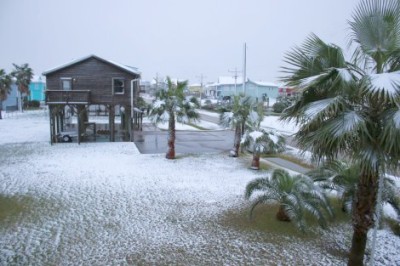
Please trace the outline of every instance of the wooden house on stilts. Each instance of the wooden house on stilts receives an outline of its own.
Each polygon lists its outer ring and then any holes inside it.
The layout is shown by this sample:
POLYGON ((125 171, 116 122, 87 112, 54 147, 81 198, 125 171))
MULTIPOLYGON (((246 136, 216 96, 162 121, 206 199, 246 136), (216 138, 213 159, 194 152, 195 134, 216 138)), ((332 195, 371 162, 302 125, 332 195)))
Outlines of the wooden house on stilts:
POLYGON ((126 141, 133 141, 133 132, 138 115, 136 105, 139 94, 139 85, 140 73, 137 68, 124 65, 107 60, 94 55, 90 55, 44 72, 47 87, 45 99, 46 103, 49 107, 50 121, 50 139, 51 143, 62 141, 71 141, 71 136, 67 135, 68 138, 61 139, 63 132, 70 131, 76 132, 75 136, 77 139, 78 143, 92 137, 96 138, 100 133, 112 142, 120 139, 126 141), (90 121, 91 113, 99 115, 108 115, 108 121, 100 126, 95 123, 90 121), (120 116, 120 123, 117 128, 115 120, 116 115, 120 116), (75 118, 76 123, 71 123, 71 117, 75 118))

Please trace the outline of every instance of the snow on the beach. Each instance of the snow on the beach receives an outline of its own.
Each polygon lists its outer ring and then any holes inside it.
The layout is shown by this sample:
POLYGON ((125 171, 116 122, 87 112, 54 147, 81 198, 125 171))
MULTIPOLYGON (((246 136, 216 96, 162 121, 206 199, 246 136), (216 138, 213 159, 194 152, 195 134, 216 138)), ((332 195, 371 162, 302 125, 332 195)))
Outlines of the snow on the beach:
MULTIPOLYGON (((238 229, 220 222, 227 210, 236 210, 249 204, 243 196, 245 186, 251 180, 265 175, 265 172, 255 172, 245 167, 242 158, 231 158, 224 154, 201 154, 193 156, 185 156, 176 160, 166 160, 163 155, 141 155, 133 143, 61 143, 50 146, 48 116, 38 112, 0 120, 0 195, 18 199, 26 205, 24 211, 16 216, 0 221, 0 265, 209 265, 346 265, 346 258, 339 254, 343 251, 347 251, 351 240, 351 226, 338 225, 329 231, 321 231, 319 237, 306 239, 238 229)), ((386 230, 379 230, 375 265, 400 265, 400 241, 386 230)))

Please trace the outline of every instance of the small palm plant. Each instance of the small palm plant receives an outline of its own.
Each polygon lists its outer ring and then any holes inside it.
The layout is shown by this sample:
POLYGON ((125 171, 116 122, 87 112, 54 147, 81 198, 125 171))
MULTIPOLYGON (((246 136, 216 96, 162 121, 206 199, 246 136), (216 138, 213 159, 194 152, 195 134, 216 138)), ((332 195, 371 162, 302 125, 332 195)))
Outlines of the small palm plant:
POLYGON ((220 118, 220 125, 234 129, 235 129, 234 142, 233 149, 230 155, 233 157, 239 157, 239 151, 241 138, 244 131, 245 124, 248 118, 252 105, 252 101, 250 97, 242 95, 234 95, 233 98, 233 102, 231 107, 231 111, 221 113, 220 118))
MULTIPOLYGON (((325 189, 336 191, 341 199, 342 205, 342 211, 347 212, 351 210, 356 193, 357 185, 361 170, 361 165, 356 163, 348 164, 338 160, 333 160, 325 163, 320 167, 307 173, 318 185, 325 189)), ((400 217, 400 202, 396 192, 396 186, 393 180, 388 178, 384 178, 382 194, 382 201, 392 206, 396 212, 400 217)))
POLYGON ((279 221, 292 221, 296 227, 303 231, 306 227, 305 215, 309 214, 317 219, 321 227, 325 228, 327 223, 327 218, 333 217, 333 212, 329 202, 323 190, 314 184, 312 180, 306 176, 301 175, 293 176, 286 171, 281 169, 276 169, 270 178, 259 178, 254 180, 247 184, 244 198, 248 199, 256 192, 262 192, 255 199, 252 204, 250 212, 250 218, 256 206, 260 204, 279 203, 279 208, 276 217, 279 221))
POLYGON ((184 91, 187 85, 187 81, 174 83, 171 81, 170 77, 167 77, 167 83, 168 87, 167 90, 161 89, 156 92, 156 99, 151 109, 149 116, 150 120, 155 124, 168 122, 168 150, 166 156, 167 159, 175 159, 175 120, 182 123, 186 123, 198 119, 199 115, 196 111, 196 109, 199 105, 197 99, 193 97, 189 100, 185 100, 184 91))
POLYGON ((241 145, 250 149, 253 155, 253 157, 251 165, 251 169, 259 170, 260 166, 260 155, 265 154, 278 153, 284 151, 285 147, 285 140, 280 134, 273 130, 266 130, 261 128, 260 126, 263 119, 263 112, 261 108, 258 108, 257 112, 255 111, 251 111, 249 117, 246 124, 248 128, 244 134, 241 141, 241 145))

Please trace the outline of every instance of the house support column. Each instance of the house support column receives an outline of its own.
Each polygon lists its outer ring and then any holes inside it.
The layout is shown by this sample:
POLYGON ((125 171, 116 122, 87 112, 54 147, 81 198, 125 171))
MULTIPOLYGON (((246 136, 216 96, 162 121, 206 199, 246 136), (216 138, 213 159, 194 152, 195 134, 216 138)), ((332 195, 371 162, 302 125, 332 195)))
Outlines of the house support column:
POLYGON ((130 106, 126 106, 125 109, 126 109, 125 114, 126 120, 126 124, 129 135, 129 141, 133 142, 133 130, 132 126, 131 108, 130 106))
POLYGON ((85 122, 89 121, 88 120, 87 111, 85 106, 83 105, 77 105, 77 114, 78 120, 77 118, 78 127, 78 131, 77 129, 78 135, 78 144, 82 143, 81 142, 81 137, 84 132, 85 134, 85 122))
POLYGON ((53 111, 54 107, 53 109, 52 105, 49 105, 49 114, 50 130, 50 144, 52 145, 55 141, 54 137, 55 135, 55 124, 53 111))
POLYGON ((110 105, 108 106, 109 110, 109 124, 110 134, 109 138, 110 142, 115 142, 115 131, 115 107, 114 105, 110 105))

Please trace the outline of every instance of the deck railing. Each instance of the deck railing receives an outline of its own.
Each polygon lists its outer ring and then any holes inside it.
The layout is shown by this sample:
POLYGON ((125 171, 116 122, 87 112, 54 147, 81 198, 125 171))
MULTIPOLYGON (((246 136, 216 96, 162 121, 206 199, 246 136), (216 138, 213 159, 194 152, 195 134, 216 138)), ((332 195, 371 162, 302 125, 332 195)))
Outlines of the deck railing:
POLYGON ((89 104, 90 102, 90 90, 72 90, 68 91, 62 90, 46 90, 46 103, 49 104, 89 104))

